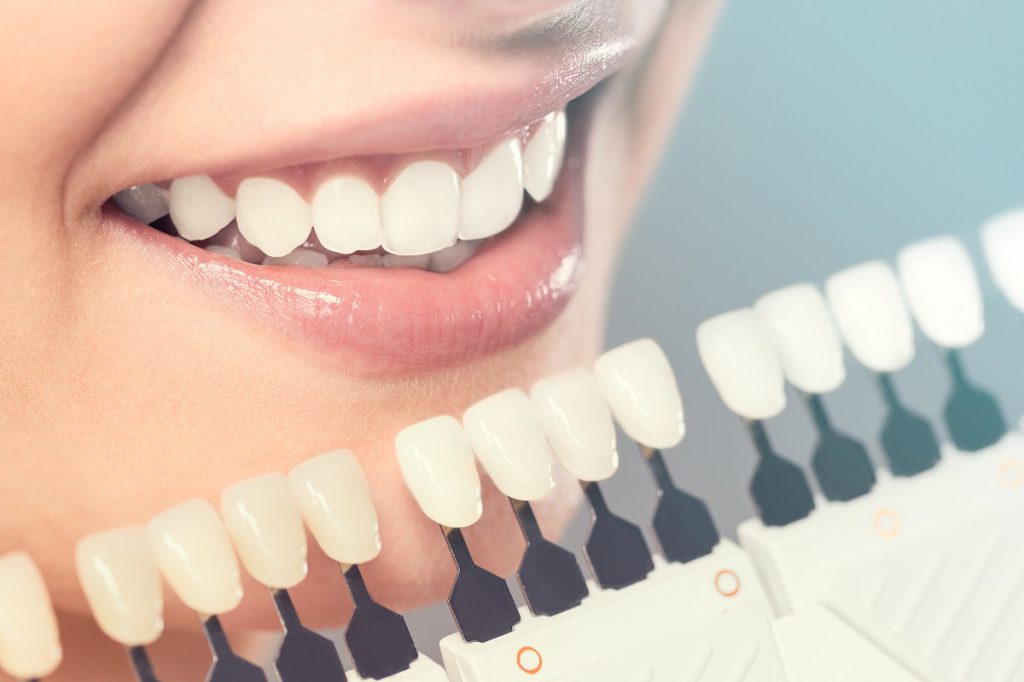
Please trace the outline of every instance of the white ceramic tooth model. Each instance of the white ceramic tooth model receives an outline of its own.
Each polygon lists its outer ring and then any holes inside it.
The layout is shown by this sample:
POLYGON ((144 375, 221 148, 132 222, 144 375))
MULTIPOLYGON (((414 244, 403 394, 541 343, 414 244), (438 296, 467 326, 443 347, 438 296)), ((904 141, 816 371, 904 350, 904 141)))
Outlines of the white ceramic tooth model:
POLYGON ((335 561, 345 565, 361 564, 371 560, 381 552, 381 543, 377 514, 371 498, 368 484, 359 462, 351 451, 342 449, 333 451, 303 462, 292 469, 289 475, 293 496, 311 533, 325 553, 335 561))
POLYGON ((658 449, 670 448, 678 444, 684 436, 683 404, 671 366, 660 346, 652 339, 639 339, 605 352, 595 361, 595 373, 615 417, 627 435, 643 445, 658 449))
POLYGON ((998 215, 989 220, 982 229, 981 236, 983 250, 994 280, 1002 292, 1015 308, 1024 312, 1024 210, 1015 210, 998 215))
POLYGON ((451 416, 440 416, 406 427, 396 436, 395 448, 404 481, 425 514, 435 522, 448 528, 463 528, 476 522, 482 514, 481 485, 472 449, 459 422, 451 416))
POLYGON ((618 468, 619 460, 616 444, 616 435, 609 404, 602 394, 600 385, 591 371, 577 368, 537 381, 531 389, 530 394, 545 433, 561 463, 573 476, 582 481, 599 481, 611 477, 618 468))
POLYGON ((159 572, 143 526, 132 526, 112 529, 92 534, 81 539, 76 548, 76 565, 78 577, 92 612, 101 630, 112 639, 128 647, 148 645, 158 639, 163 630, 163 598, 159 572))
POLYGON ((828 278, 825 288, 829 304, 842 337, 858 362, 874 372, 889 373, 901 370, 911 362, 915 354, 914 333, 911 319, 895 274, 888 265, 880 261, 870 261, 843 270, 828 278))
POLYGON ((704 322, 697 329, 696 336, 699 355, 714 386, 728 408, 746 419, 762 420, 777 416, 785 407, 784 376, 771 339, 757 315, 751 309, 739 309, 719 315, 704 322))
POLYGON ((48 591, 37 566, 30 556, 23 552, 12 552, 0 557, 0 669, 18 679, 33 679, 43 677, 53 672, 61 662, 62 653, 56 619, 48 591))
POLYGON ((975 342, 984 333, 984 319, 981 294, 974 267, 964 246, 953 237, 939 237, 910 244, 898 253, 898 268, 900 277, 911 311, 926 336, 939 346, 952 349, 963 348, 975 342))
POLYGON ((774 342, 785 376, 797 388, 809 394, 825 394, 838 388, 845 379, 842 344, 834 326, 825 301, 817 288, 810 284, 802 283, 779 289, 762 297, 754 304, 754 310, 774 342))

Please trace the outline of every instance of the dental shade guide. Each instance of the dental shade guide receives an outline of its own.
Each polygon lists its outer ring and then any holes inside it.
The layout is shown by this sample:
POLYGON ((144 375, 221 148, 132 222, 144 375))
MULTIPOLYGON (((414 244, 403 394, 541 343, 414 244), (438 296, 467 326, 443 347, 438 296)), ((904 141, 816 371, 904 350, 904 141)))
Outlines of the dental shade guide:
POLYGON ((750 420, 748 425, 759 459, 750 486, 750 491, 762 521, 769 526, 785 526, 808 516, 814 509, 815 505, 813 495, 805 475, 799 467, 780 456, 770 444, 763 422, 759 420, 750 420))
POLYGON ((973 383, 968 379, 964 371, 960 351, 953 349, 945 350, 945 363, 949 372, 952 384, 951 392, 944 407, 943 414, 953 442, 957 449, 963 452, 976 452, 994 444, 1004 437, 1007 431, 1007 426, 1000 407, 992 394, 973 383))
POLYGON ((14 551, 0 556, 0 670, 16 679, 41 680, 55 671, 61 662, 63 656, 57 622, 48 589, 34 560, 26 552, 14 551))
POLYGON ((309 680, 318 680, 344 682, 347 678, 336 647, 332 641, 308 628, 302 624, 287 589, 272 589, 272 597, 284 632, 278 652, 274 660, 274 668, 281 682, 303 682, 309 680))
POLYGON ((898 397, 891 374, 880 372, 877 376, 884 400, 888 409, 880 440, 892 475, 899 477, 914 476, 930 469, 940 460, 941 454, 939 441, 930 423, 923 417, 907 409, 898 397))
POLYGON ((236 654, 232 649, 218 617, 214 615, 206 618, 202 621, 203 630, 213 657, 213 661, 205 682, 267 682, 266 675, 260 667, 236 654))
POLYGON ((129 659, 134 673, 138 682, 160 682, 157 676, 144 646, 132 646, 128 650, 129 659))
POLYGON ((608 506, 598 482, 589 482, 582 485, 591 513, 592 523, 584 548, 584 553, 595 579, 602 589, 620 589, 641 581, 654 570, 654 564, 640 528, 612 512, 608 506))
POLYGON ((662 555, 670 562, 685 563, 711 553, 720 541, 720 536, 706 505, 702 500, 678 488, 674 482, 660 450, 641 446, 643 457, 654 479, 657 490, 657 501, 652 523, 652 528, 662 555))
POLYGON ((812 468, 821 489, 826 498, 833 501, 847 501, 868 494, 876 483, 876 477, 866 449, 863 444, 850 436, 837 431, 832 424, 826 412, 821 396, 817 394, 807 394, 806 399, 818 432, 819 438, 812 460, 812 468))
POLYGON ((521 619, 521 615, 505 579, 498 576, 477 565, 473 559, 461 529, 442 529, 449 549, 456 564, 457 574, 448 598, 448 605, 462 637, 468 642, 486 642, 511 632, 521 619))
POLYGON ((587 584, 574 554, 544 537, 531 506, 528 502, 513 500, 512 506, 526 544, 516 575, 529 608, 534 615, 553 616, 578 606, 588 594, 587 584))
POLYGON ((343 571, 355 605, 351 619, 345 634, 345 639, 357 670, 362 677, 379 680, 408 669, 419 655, 416 649, 404 617, 376 602, 368 591, 358 566, 354 565, 343 571))

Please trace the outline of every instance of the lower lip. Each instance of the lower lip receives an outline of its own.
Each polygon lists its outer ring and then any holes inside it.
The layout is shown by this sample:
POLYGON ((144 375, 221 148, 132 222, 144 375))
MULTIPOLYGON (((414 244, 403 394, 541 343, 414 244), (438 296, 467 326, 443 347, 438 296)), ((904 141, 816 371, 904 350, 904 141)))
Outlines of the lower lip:
POLYGON ((177 272, 174 281, 189 280, 219 303, 262 329, 269 329, 302 352, 310 345, 345 363, 346 368, 368 374, 389 374, 431 370, 473 359, 522 343, 551 324, 575 292, 582 269, 582 130, 572 131, 565 162, 554 193, 542 203, 528 207, 513 228, 493 239, 457 270, 442 275, 415 269, 385 269, 354 267, 305 268, 252 265, 218 256, 130 219, 115 210, 105 209, 104 222, 139 244, 141 251, 177 272))

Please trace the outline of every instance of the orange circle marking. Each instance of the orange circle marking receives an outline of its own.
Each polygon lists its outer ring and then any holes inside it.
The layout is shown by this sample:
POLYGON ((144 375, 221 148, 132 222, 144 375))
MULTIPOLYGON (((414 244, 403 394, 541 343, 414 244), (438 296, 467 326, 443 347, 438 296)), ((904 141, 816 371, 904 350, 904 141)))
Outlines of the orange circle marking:
POLYGON ((900 533, 901 527, 901 521, 899 515, 893 510, 889 508, 882 508, 877 510, 874 516, 874 528, 879 535, 885 537, 895 537, 900 533))
POLYGON ((542 656, 538 650, 529 646, 525 646, 520 649, 517 654, 517 665, 523 672, 529 675, 535 675, 541 671, 543 664, 542 656))
POLYGON ((741 585, 738 575, 733 571, 729 569, 722 569, 715 575, 714 582, 716 590, 724 597, 734 597, 740 590, 741 585))
POLYGON ((998 469, 999 475, 999 479, 1003 486, 1011 489, 1019 487, 1024 483, 1024 466, 1017 460, 1008 459, 1001 462, 998 469))

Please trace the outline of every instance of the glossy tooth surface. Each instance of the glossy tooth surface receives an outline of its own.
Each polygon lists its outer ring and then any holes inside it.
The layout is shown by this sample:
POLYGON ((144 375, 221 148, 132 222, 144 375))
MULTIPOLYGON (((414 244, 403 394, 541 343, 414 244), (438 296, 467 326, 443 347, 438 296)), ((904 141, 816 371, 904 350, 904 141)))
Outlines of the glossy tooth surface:
POLYGON ((639 443, 654 448, 669 448, 679 443, 684 436, 683 405, 674 374, 667 358, 658 344, 650 339, 639 339, 606 352, 598 358, 595 364, 595 373, 613 413, 625 432, 639 443))
POLYGON ((1024 312, 1024 210, 1017 210, 998 215, 988 221, 981 231, 981 240, 985 256, 995 282, 1002 292, 1015 308, 1024 312))
POLYGON ((226 528, 214 507, 207 500, 193 499, 158 514, 148 523, 146 530, 157 565, 170 586, 188 607, 205 616, 222 614, 232 610, 239 604, 243 596, 239 568, 226 528))
POLYGON ((507 496, 517 500, 530 501, 542 498, 553 488, 553 456, 529 397, 520 389, 510 389, 484 399, 470 407, 463 416, 463 423, 467 437, 479 460, 497 487, 507 496))
POLYGON ((168 214, 169 212, 167 191, 154 184, 143 184, 133 186, 114 195, 114 202, 124 211, 141 222, 148 224, 168 214))
POLYGON ((56 619, 48 591, 35 562, 25 552, 12 552, 0 557, 0 669, 19 679, 34 679, 48 675, 59 666, 62 655, 56 619))
POLYGON ((292 265, 308 267, 326 267, 328 264, 328 259, 326 255, 318 251, 302 247, 298 247, 286 255, 278 257, 266 257, 263 261, 263 265, 292 265))
POLYGON ((383 247, 387 252, 399 255, 419 255, 428 254, 450 246, 456 242, 459 224, 460 198, 458 175, 450 165, 436 161, 417 161, 406 166, 391 183, 381 200, 381 211, 383 231, 383 247))
POLYGON ((530 395, 547 438, 563 466, 576 478, 583 481, 599 481, 611 477, 617 469, 619 461, 616 445, 616 436, 610 408, 593 373, 583 369, 575 369, 537 381, 531 389, 530 395))
POLYGON ((234 260, 243 260, 240 251, 236 248, 228 246, 215 245, 211 245, 204 248, 206 251, 230 258, 234 260))
POLYGON ((509 138, 490 151, 481 163, 461 181, 461 209, 459 238, 467 240, 486 238, 498 233, 513 223, 520 211, 523 201, 523 172, 522 157, 519 139, 509 138))
POLYGON ((359 251, 368 251, 378 248, 382 242, 380 200, 375 190, 364 180, 351 176, 336 176, 324 181, 318 188, 311 205, 314 229, 321 244, 328 250, 342 254, 349 254, 359 251))
POLYGON ((963 348, 973 343, 984 333, 984 320, 981 295, 975 271, 969 256, 960 242, 951 237, 940 237, 915 243, 903 248, 898 255, 899 276, 912 313, 924 332, 934 343, 947 348, 963 348))
POLYGON ((168 203, 170 216, 179 235, 187 240, 196 241, 210 238, 235 219, 236 202, 224 193, 208 175, 193 175, 173 180, 170 186, 168 203))
POLYGON ((377 516, 365 476, 354 454, 347 450, 336 450, 306 461, 293 468, 289 475, 292 491, 307 526, 325 553, 336 561, 345 564, 360 564, 371 560, 379 554, 381 546, 377 516))
POLYGON ((834 319, 842 337, 858 362, 874 372, 895 372, 907 366, 913 358, 915 353, 913 325, 895 274, 885 262, 871 261, 845 269, 828 278, 825 287, 827 297, 834 319))
POLYGON ((401 471, 406 484, 424 513, 436 523, 453 528, 462 528, 475 523, 482 515, 481 485, 472 449, 460 423, 452 416, 441 416, 406 427, 396 436, 395 447, 401 471))
POLYGON ((523 169, 524 187, 535 201, 542 201, 550 195, 560 171, 564 155, 567 129, 565 111, 559 111, 548 115, 534 132, 523 151, 523 169))
POLYGON ((480 247, 481 241, 460 241, 454 245, 430 255, 429 269, 433 272, 442 273, 453 271, 472 257, 480 247))
POLYGON ((96 621, 107 636, 126 646, 142 646, 154 642, 163 632, 163 597, 159 573, 143 526, 133 526, 108 530, 90 535, 80 540, 76 548, 76 567, 79 580, 96 621))
POLYGON ((268 256, 285 256, 304 243, 311 233, 313 221, 311 210, 306 201, 288 184, 274 179, 257 177, 244 179, 239 185, 236 195, 238 229, 245 239, 268 256))
POLYGON ((823 296, 814 285, 804 283, 787 287, 767 294, 756 302, 754 308, 765 328, 774 341, 785 375, 794 386, 807 393, 820 394, 829 392, 840 386, 845 379, 842 344, 823 296))
POLYGON ((724 403, 734 412, 745 418, 759 420, 774 417, 784 409, 786 403, 783 371, 773 348, 771 339, 754 312, 747 308, 726 313, 705 321, 698 327, 696 337, 700 358, 712 382, 724 403))
POLYGON ((289 589, 301 582, 307 574, 307 544, 301 514, 293 498, 288 479, 284 474, 273 473, 240 481, 225 489, 221 496, 221 513, 238 555, 249 574, 259 582, 271 588, 289 589))

